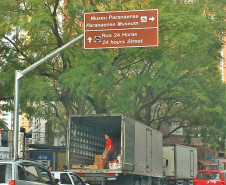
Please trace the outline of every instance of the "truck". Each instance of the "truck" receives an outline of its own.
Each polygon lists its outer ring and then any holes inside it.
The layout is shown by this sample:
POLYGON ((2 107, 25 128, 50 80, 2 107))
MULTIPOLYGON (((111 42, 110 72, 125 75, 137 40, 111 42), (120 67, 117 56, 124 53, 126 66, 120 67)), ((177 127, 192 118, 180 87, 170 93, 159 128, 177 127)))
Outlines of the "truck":
POLYGON ((164 146, 163 149, 163 168, 165 179, 167 185, 180 185, 178 184, 187 185, 192 184, 195 177, 197 173, 197 149, 194 147, 187 146, 183 145, 175 145, 171 146, 164 146))
POLYGON ((163 177, 163 161, 162 156, 163 152, 162 143, 162 133, 121 114, 112 114, 110 115, 81 115, 71 116, 69 125, 66 154, 67 154, 67 164, 71 171, 77 174, 90 184, 111 185, 149 185, 160 184, 160 182, 163 177), (114 152, 114 157, 116 160, 119 155, 120 157, 117 168, 91 169, 88 166, 94 164, 95 155, 99 155, 103 154, 105 147, 105 134, 109 135, 113 142, 114 152), (71 168, 74 166, 80 167, 82 168, 71 168))

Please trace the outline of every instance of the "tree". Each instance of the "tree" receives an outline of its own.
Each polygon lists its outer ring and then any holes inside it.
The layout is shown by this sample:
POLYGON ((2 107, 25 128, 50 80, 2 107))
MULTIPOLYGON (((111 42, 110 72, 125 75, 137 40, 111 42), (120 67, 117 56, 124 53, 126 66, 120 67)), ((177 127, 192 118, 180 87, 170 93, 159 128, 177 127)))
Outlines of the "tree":
MULTIPOLYGON (((42 65, 29 74, 21 81, 20 102, 20 110, 30 116, 40 116, 47 119, 56 130, 61 130, 66 133, 69 116, 73 114, 98 113, 108 113, 121 112, 157 129, 165 125, 169 125, 174 121, 180 123, 178 128, 183 127, 193 131, 200 131, 205 126, 208 130, 208 125, 214 125, 219 126, 225 122, 224 114, 225 110, 225 87, 221 81, 217 66, 220 58, 219 51, 222 47, 222 35, 224 28, 224 16, 223 3, 219 1, 195 1, 187 5, 183 1, 163 0, 140 1, 136 0, 130 1, 121 0, 109 1, 105 0, 85 1, 69 0, 63 4, 58 0, 26 0, 12 1, 0 0, 0 27, 1 43, 0 47, 1 61, 0 85, 3 90, 0 95, 0 99, 12 98, 13 92, 14 70, 26 68, 41 58, 83 32, 82 24, 84 12, 118 10, 142 9, 159 8, 159 44, 158 48, 140 48, 101 50, 83 50, 81 42, 69 48, 50 61, 42 65), (210 15, 214 15, 214 20, 210 15)), ((166 133, 166 137, 173 133, 166 133)))
MULTIPOLYGON (((123 102, 118 106, 124 108, 125 112, 132 115, 138 120, 156 128, 160 130, 162 126, 169 125, 173 122, 179 123, 177 128, 171 132, 165 133, 164 137, 168 137, 179 128, 186 128, 187 133, 194 133, 193 129, 198 128, 199 132, 204 127, 211 133, 212 127, 219 129, 225 122, 225 85, 221 82, 219 73, 217 70, 217 66, 220 59, 219 51, 222 47, 221 33, 223 32, 222 12, 220 11, 214 15, 214 19, 209 15, 216 11, 216 5, 213 2, 206 5, 201 3, 184 4, 182 3, 172 6, 171 2, 167 3, 161 1, 160 18, 160 47, 146 52, 142 49, 139 49, 131 55, 125 56, 125 59, 130 63, 129 68, 125 68, 125 73, 136 72, 127 79, 121 87, 122 88, 117 97, 121 99, 115 102, 123 102), (134 110, 130 112, 127 110, 134 110)), ((224 138, 215 136, 223 142, 224 138)), ((205 134, 210 137, 212 134, 205 134)))
POLYGON ((1 120, 0 121, 0 130, 3 129, 8 130, 7 126, 6 125, 5 121, 1 120))

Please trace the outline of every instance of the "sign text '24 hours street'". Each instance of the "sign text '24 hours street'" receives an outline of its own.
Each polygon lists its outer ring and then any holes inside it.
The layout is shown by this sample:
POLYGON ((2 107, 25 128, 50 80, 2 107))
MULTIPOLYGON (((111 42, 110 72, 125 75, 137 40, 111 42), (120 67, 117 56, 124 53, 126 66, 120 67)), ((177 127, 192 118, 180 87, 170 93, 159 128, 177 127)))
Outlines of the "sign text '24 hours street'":
POLYGON ((85 13, 84 16, 85 21, 84 24, 85 35, 84 42, 85 49, 111 48, 137 47, 145 47, 158 46, 158 9, 153 9, 151 10, 125 11, 106 12, 90 13, 85 13))

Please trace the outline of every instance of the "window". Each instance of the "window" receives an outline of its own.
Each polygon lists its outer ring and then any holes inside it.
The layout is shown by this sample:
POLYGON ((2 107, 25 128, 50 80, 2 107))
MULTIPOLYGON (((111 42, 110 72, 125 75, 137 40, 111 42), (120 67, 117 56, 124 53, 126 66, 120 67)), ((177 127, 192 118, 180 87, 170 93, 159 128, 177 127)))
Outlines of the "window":
POLYGON ((18 167, 18 176, 19 180, 26 180, 25 172, 23 168, 19 166, 18 167))
POLYGON ((51 176, 48 172, 48 171, 43 168, 42 168, 38 166, 39 167, 37 167, 41 177, 41 182, 45 183, 46 184, 53 184, 51 183, 52 181, 51 176))
POLYGON ((1 164, 0 167, 0 183, 6 183, 8 184, 12 179, 12 165, 10 164, 1 164))
POLYGON ((60 183, 63 184, 72 184, 72 183, 69 176, 68 177, 68 173, 61 173, 60 176, 60 183))
POLYGON ((24 168, 26 174, 28 178, 27 180, 30 181, 39 181, 38 173, 37 172, 35 166, 29 165, 25 165, 24 168))
MULTIPOLYGON (((180 123, 178 122, 172 122, 171 124, 170 131, 172 131, 180 125, 180 123)), ((183 135, 183 128, 180 128, 176 130, 173 134, 178 135, 183 135)))
POLYGON ((226 172, 224 172, 223 174, 224 176, 225 181, 226 179, 226 172))
POLYGON ((70 174, 71 177, 75 185, 83 185, 83 183, 81 179, 74 174, 70 174))
POLYGON ((34 122, 35 122, 35 127, 38 127, 40 124, 40 118, 36 118, 34 122))
POLYGON ((221 178, 221 177, 220 173, 209 173, 201 172, 203 173, 199 173, 197 177, 197 179, 211 179, 220 180, 221 178))

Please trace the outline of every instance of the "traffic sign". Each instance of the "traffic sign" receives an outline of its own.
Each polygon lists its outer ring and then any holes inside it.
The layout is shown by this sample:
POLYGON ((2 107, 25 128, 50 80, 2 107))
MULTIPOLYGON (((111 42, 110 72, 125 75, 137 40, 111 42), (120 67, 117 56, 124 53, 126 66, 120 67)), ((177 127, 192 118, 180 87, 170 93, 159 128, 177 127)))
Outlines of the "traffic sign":
POLYGON ((84 40, 84 48, 87 49, 110 48, 138 47, 145 47, 158 46, 158 9, 154 9, 150 10, 124 11, 107 12, 89 13, 84 13, 84 21, 85 19, 84 26, 85 33, 84 40))

